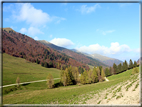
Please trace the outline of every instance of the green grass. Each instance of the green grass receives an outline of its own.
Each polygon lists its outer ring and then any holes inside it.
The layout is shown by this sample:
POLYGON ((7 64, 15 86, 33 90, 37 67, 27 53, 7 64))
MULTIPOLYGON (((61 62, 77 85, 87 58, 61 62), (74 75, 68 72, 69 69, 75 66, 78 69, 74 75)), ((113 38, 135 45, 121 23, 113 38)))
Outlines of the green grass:
POLYGON ((41 65, 39 64, 29 62, 24 59, 10 56, 10 55, 4 53, 3 56, 3 85, 6 85, 16 83, 16 79, 18 75, 20 79, 20 82, 25 82, 39 80, 43 80, 47 78, 48 73, 51 73, 54 78, 59 78, 60 72, 60 70, 53 68, 49 68, 41 67, 41 65))
POLYGON ((121 79, 117 81, 105 82, 98 83, 92 84, 88 84, 79 86, 75 85, 65 87, 63 86, 58 88, 52 89, 51 89, 33 90, 35 91, 26 89, 21 91, 16 94, 15 94, 17 91, 8 94, 3 96, 3 103, 6 104, 10 103, 19 104, 33 104, 31 103, 39 104, 43 104, 41 103, 47 104, 51 104, 49 103, 58 101, 58 103, 63 104, 67 104, 76 102, 72 99, 78 99, 78 101, 77 102, 83 98, 83 97, 80 96, 83 94, 87 97, 86 94, 87 94, 92 91, 96 92, 101 89, 103 88, 107 88, 117 84, 117 83, 122 82, 121 79), (15 98, 12 97, 15 96, 15 98), (73 95, 75 96, 72 96, 73 95))
MULTIPOLYGON (((80 102, 85 103, 86 99, 89 99, 90 97, 90 92, 92 92, 96 94, 99 93, 100 90, 106 89, 113 86, 118 84, 123 81, 126 80, 130 79, 131 75, 131 70, 129 70, 127 71, 117 75, 114 75, 107 78, 111 81, 106 81, 98 83, 82 85, 78 86, 79 85, 71 85, 66 87, 62 86, 58 87, 59 88, 48 89, 46 83, 47 82, 33 83, 23 86, 21 86, 21 89, 16 90, 4 95, 3 96, 3 103, 6 104, 58 104, 56 103, 63 104, 77 104, 80 102), (85 98, 84 99, 84 100, 81 99, 85 98)), ((58 78, 59 76, 59 71, 61 70, 54 69, 50 69, 42 67, 39 65, 32 63, 26 62, 24 59, 12 57, 7 55, 8 54, 4 54, 4 58, 3 59, 4 63, 3 65, 5 70, 3 74, 3 78, 4 80, 6 76, 8 79, 8 81, 14 81, 12 82, 4 82, 3 80, 3 83, 7 84, 11 83, 15 83, 16 79, 18 75, 12 73, 14 72, 14 73, 18 72, 27 73, 31 72, 31 75, 27 74, 20 74, 19 76, 21 80, 25 82, 27 80, 25 79, 34 80, 39 80, 45 78, 46 80, 47 75, 49 72, 52 73, 52 74, 54 78, 58 78), (18 68, 20 68, 17 70, 12 66, 16 66, 19 64, 18 68), (35 77, 35 79, 32 79, 32 77, 35 77), (43 73, 44 74, 39 74, 39 73, 43 73), (11 61, 9 60, 11 57, 11 61), (7 70, 10 69, 12 70, 7 70)), ((55 83, 58 83, 59 81, 60 80, 56 80, 55 83)), ((99 103, 102 101, 100 100, 98 103, 99 103)))
POLYGON ((128 79, 128 77, 130 77, 131 76, 132 69, 128 70, 122 73, 120 73, 116 75, 113 75, 108 77, 107 76, 108 80, 117 80, 117 79, 120 79, 120 78, 125 80, 128 79), (125 79, 125 78, 127 78, 125 79))
POLYGON ((133 90, 134 92, 137 87, 138 87, 139 83, 138 81, 137 84, 136 84, 134 89, 133 90))

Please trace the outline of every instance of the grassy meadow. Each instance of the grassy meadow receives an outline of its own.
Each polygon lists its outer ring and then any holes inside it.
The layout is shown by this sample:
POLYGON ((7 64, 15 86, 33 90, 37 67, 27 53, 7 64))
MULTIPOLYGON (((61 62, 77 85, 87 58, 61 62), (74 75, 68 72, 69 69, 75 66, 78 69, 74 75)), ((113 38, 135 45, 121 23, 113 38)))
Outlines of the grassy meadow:
MULTIPOLYGON (((111 81, 106 81, 97 83, 82 85, 72 85, 64 87, 64 86, 57 87, 52 89, 48 89, 46 83, 47 82, 43 82, 33 83, 25 85, 21 85, 19 89, 3 95, 3 104, 79 104, 83 99, 84 101, 90 99, 89 94, 93 94, 97 93, 101 90, 103 90, 120 83, 121 82, 127 81, 128 79, 132 78, 131 72, 133 71, 131 70, 126 70, 128 71, 119 74, 108 77, 108 79, 111 81)), ((51 68, 47 68, 41 67, 41 66, 34 63, 26 62, 24 59, 18 58, 13 57, 6 54, 3 54, 3 84, 8 84, 15 83, 17 76, 19 76, 21 81, 26 82, 24 81, 29 81, 46 79, 48 73, 50 72, 53 76, 55 78, 59 78, 59 74, 60 70, 55 69, 51 68), (20 73, 18 74, 13 74, 15 73, 20 73), (17 67, 18 69, 15 68, 17 67), (24 74, 21 73, 26 73, 24 74)), ((5 90, 15 86, 13 86, 9 87, 3 88, 3 94, 5 90)), ((54 83, 57 84, 58 84, 59 80, 55 80, 54 83)))
POLYGON ((54 78, 59 78, 60 74, 60 70, 53 68, 47 68, 43 67, 39 64, 33 63, 30 62, 25 60, 26 59, 15 57, 13 57, 9 55, 4 53, 3 56, 3 70, 2 68, 3 72, 3 85, 13 84, 16 83, 16 79, 19 75, 20 81, 21 82, 26 82, 38 80, 42 80, 46 79, 48 74, 51 73, 54 78))

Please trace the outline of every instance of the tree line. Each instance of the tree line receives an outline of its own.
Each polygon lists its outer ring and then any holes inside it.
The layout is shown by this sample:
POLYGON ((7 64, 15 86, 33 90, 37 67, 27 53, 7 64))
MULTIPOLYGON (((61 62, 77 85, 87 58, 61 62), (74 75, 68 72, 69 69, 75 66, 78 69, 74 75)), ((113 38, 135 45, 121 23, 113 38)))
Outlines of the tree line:
MULTIPOLYGON (((61 80, 60 78, 60 83, 64 86, 72 85, 89 84, 94 83, 101 82, 105 80, 105 73, 102 67, 94 67, 94 68, 87 71, 86 69, 82 70, 85 71, 80 74, 79 72, 79 68, 78 67, 74 67, 70 66, 68 67, 64 70, 61 68, 60 76, 61 80)), ((53 80, 53 76, 52 78, 51 74, 48 75, 51 75, 47 77, 47 83, 49 84, 49 80, 52 85, 53 85, 54 81, 50 81, 53 80)), ((54 88, 50 85, 48 85, 50 89, 51 87, 54 88)))
MULTIPOLYGON (((78 67, 75 67, 69 66, 63 70, 61 66, 60 79, 61 77, 60 82, 63 86, 73 85, 88 84, 100 82, 105 81, 105 77, 107 77, 113 75, 118 74, 127 70, 130 69, 134 68, 138 66, 135 60, 133 65, 133 63, 131 59, 130 58, 129 64, 129 66, 127 62, 128 61, 123 62, 123 64, 116 65, 114 62, 113 67, 107 68, 104 69, 102 66, 99 66, 95 67, 95 65, 93 69, 85 70, 87 69, 83 69, 82 71, 82 68, 78 67), (78 71, 81 69, 81 71, 81 72, 78 71)), ((53 78, 50 73, 50 76, 48 76, 48 82, 49 84, 49 80, 50 78, 50 83, 51 83, 53 84, 48 86, 50 86, 49 88, 53 87, 54 80, 52 83, 51 78, 51 76, 53 81, 53 78)))
POLYGON ((125 60, 122 65, 121 63, 118 65, 117 66, 114 62, 113 67, 107 68, 105 70, 106 77, 112 75, 118 74, 130 69, 131 69, 138 66, 136 61, 134 61, 134 64, 130 58, 129 65, 126 60, 125 60))

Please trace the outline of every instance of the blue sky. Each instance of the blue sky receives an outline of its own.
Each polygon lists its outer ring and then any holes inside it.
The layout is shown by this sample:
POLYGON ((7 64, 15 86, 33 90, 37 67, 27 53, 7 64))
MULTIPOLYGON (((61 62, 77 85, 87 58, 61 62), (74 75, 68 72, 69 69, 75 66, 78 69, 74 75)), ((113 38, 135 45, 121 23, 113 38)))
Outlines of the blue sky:
POLYGON ((56 45, 64 47, 70 49, 76 49, 79 51, 84 52, 90 54, 97 53, 106 56, 119 59, 123 61, 125 60, 129 61, 130 59, 137 61, 140 56, 140 36, 139 3, 3 3, 3 27, 10 27, 16 31, 27 35, 31 37, 36 40, 45 40, 50 42, 56 45))

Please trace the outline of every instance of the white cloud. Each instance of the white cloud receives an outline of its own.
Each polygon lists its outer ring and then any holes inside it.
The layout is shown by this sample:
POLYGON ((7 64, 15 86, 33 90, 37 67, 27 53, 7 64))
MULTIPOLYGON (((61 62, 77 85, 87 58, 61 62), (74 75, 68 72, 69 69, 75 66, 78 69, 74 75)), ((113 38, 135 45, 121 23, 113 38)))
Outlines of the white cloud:
POLYGON ((25 28, 21 28, 20 32, 22 33, 26 33, 27 31, 27 29, 25 28))
POLYGON ((55 16, 51 18, 56 21, 54 22, 57 24, 58 24, 63 20, 67 20, 64 18, 55 16))
POLYGON ((14 15, 16 14, 13 15, 17 20, 22 21, 26 21, 27 23, 32 25, 33 26, 37 26, 44 25, 46 23, 51 21, 52 20, 48 14, 44 12, 40 9, 37 9, 33 7, 30 3, 25 3, 21 4, 18 5, 20 5, 20 9, 18 13, 19 14, 14 15))
POLYGON ((80 9, 78 10, 82 12, 80 13, 84 13, 82 14, 86 13, 90 13, 96 10, 96 8, 100 8, 100 5, 99 4, 95 4, 94 6, 87 7, 87 5, 82 5, 80 9))
POLYGON ((33 40, 39 40, 37 36, 33 38, 35 39, 33 40))
POLYGON ((42 11, 41 9, 37 9, 32 5, 29 3, 24 3, 20 4, 20 3, 16 5, 17 7, 17 11, 12 13, 14 15, 12 15, 14 19, 16 19, 18 21, 27 21, 25 22, 31 26, 37 27, 41 26, 45 26, 46 24, 46 23, 54 21, 57 23, 59 23, 64 20, 67 20, 64 18, 55 16, 51 16, 47 13, 42 11))
POLYGON ((106 54, 109 55, 118 54, 122 52, 130 52, 131 50, 129 46, 124 44, 123 45, 119 45, 119 43, 118 42, 114 42, 110 44, 112 45, 110 47, 102 46, 98 45, 100 44, 95 44, 87 46, 83 46, 78 48, 75 48, 79 51, 87 53, 86 52, 93 54, 94 53, 96 53, 106 55, 106 54))
POLYGON ((49 42, 52 43, 58 46, 65 47, 69 47, 74 45, 74 44, 71 40, 64 38, 55 38, 49 42))
POLYGON ((32 36, 36 35, 37 34, 45 34, 37 28, 33 27, 30 27, 28 30, 28 34, 32 36))
POLYGON ((115 30, 109 30, 105 31, 98 29, 95 31, 102 33, 103 35, 107 35, 107 34, 115 32, 115 30))
POLYGON ((24 28, 21 28, 20 32, 23 33, 25 33, 30 36, 34 36, 38 34, 45 34, 37 28, 35 27, 29 27, 28 29, 24 28))

